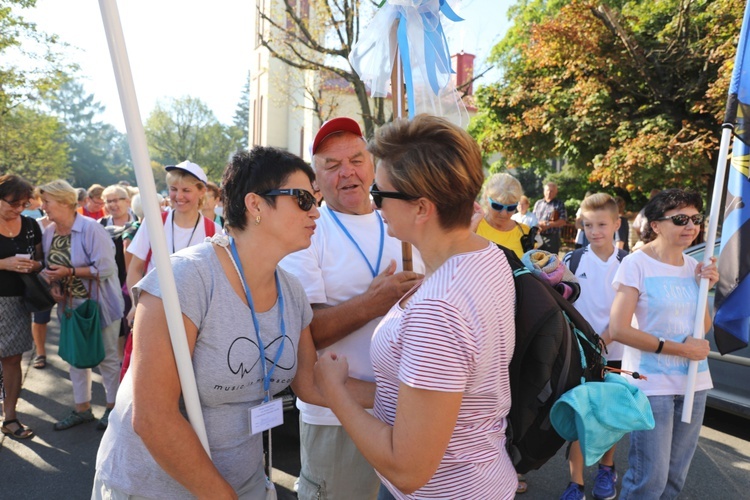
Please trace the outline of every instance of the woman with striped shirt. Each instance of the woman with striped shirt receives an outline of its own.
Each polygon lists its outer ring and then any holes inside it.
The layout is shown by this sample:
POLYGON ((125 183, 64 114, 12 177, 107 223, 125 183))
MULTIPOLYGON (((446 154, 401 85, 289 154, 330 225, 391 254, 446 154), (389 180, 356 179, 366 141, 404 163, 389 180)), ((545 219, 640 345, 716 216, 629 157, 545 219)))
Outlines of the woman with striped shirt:
POLYGON ((506 417, 511 403, 508 370, 515 342, 514 315, 515 296, 512 273, 502 251, 470 230, 473 203, 482 186, 483 176, 479 147, 465 131, 440 118, 420 114, 412 121, 401 120, 380 129, 368 149, 379 161, 371 193, 391 235, 415 245, 427 266, 424 281, 404 296, 383 319, 373 337, 371 353, 377 384, 373 417, 344 390, 348 371, 346 359, 328 352, 316 364, 316 381, 328 404, 365 457, 373 465, 384 483, 378 498, 512 499, 517 487, 516 473, 505 450, 506 417))

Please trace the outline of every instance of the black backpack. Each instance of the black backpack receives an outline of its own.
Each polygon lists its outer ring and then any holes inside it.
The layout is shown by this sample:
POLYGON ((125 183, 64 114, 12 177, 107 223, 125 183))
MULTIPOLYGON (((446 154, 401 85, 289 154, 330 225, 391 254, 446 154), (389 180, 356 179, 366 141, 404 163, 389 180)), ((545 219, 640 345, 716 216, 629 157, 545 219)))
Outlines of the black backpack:
MULTIPOLYGON (((571 272, 575 274, 579 264, 582 256, 587 247, 582 247, 570 252, 570 256, 566 255, 563 261, 571 272)), ((617 249, 617 259, 620 263, 623 260, 625 256, 629 255, 629 251, 622 249, 617 249)))
POLYGON ((564 393, 585 381, 602 381, 606 360, 602 357, 603 343, 597 333, 571 304, 549 285, 530 272, 512 251, 501 246, 513 272, 516 291, 516 343, 509 371, 512 403, 508 418, 507 449, 518 474, 539 468, 558 452, 565 442, 551 425, 550 414, 552 406, 564 393))

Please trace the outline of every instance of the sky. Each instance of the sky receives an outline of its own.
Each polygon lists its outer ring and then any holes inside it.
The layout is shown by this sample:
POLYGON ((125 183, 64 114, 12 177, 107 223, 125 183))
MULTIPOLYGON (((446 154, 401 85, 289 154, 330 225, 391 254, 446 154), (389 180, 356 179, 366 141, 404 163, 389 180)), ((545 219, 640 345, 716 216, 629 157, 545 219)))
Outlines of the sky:
MULTIPOLYGON (((230 124, 247 78, 252 53, 251 24, 254 20, 251 1, 242 0, 119 0, 118 6, 142 120, 145 121, 158 100, 188 96, 200 98, 213 111, 220 122, 230 124)), ((106 110, 99 118, 124 132, 125 126, 98 2, 94 0, 37 0, 36 8, 20 11, 24 17, 35 22, 42 31, 59 35, 60 39, 70 45, 64 52, 69 61, 77 63, 80 69, 76 77, 106 110)), ((501 38, 508 26, 506 8, 516 0, 465 0, 449 2, 465 21, 456 23, 443 19, 451 53, 463 51, 477 55, 475 67, 477 72, 487 65, 483 63, 491 49, 501 38)))

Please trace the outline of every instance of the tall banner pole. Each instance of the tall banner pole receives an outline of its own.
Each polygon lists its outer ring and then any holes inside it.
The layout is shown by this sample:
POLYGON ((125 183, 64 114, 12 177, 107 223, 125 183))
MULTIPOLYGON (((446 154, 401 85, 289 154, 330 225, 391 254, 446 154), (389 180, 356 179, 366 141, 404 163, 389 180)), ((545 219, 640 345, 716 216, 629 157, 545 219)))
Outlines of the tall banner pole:
MULTIPOLYGON (((399 21, 400 20, 396 20, 392 28, 391 39, 394 41, 391 46, 395 48, 395 54, 394 63, 391 75, 391 92, 393 115, 394 119, 400 119, 405 115, 406 105, 404 93, 403 68, 400 55, 400 50, 398 46, 395 42, 399 21)), ((404 271, 413 271, 412 245, 407 242, 402 242, 402 266, 404 271)))
POLYGON ((150 165, 145 133, 140 115, 130 66, 116 0, 99 0, 101 13, 126 126, 127 135, 141 197, 146 224, 152 248, 154 265, 156 269, 172 345, 187 413, 190 422, 206 452, 210 456, 208 441, 179 301, 166 242, 166 238, 162 222, 155 183, 150 165))
MULTIPOLYGON (((715 245, 723 189, 727 168, 728 153, 734 126, 730 123, 725 123, 723 127, 710 211, 709 223, 705 245, 703 264, 705 266, 709 265, 715 245)), ((694 404, 694 395, 699 361, 689 361, 686 390, 684 398, 681 420, 685 423, 691 423, 692 412, 694 404)), ((694 322, 693 338, 703 339, 705 332, 704 321, 710 282, 707 278, 702 278, 700 282, 698 300, 694 322)))

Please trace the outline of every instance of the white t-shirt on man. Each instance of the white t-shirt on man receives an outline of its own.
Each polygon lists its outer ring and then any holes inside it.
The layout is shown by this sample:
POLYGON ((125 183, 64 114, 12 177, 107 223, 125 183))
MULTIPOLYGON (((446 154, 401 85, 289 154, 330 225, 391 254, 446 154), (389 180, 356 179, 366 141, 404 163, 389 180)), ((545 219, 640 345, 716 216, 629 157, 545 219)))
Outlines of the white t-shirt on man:
MULTIPOLYGON (((322 206, 310 247, 286 256, 279 265, 300 280, 311 304, 337 305, 365 292, 373 281, 373 275, 369 265, 332 216, 330 207, 322 206)), ((376 318, 330 346, 318 351, 319 355, 331 350, 348 358, 349 376, 371 382, 375 380, 370 355, 371 337, 381 318, 376 318)), ((370 264, 375 267, 378 256, 382 220, 378 212, 362 215, 351 215, 336 212, 336 216, 359 245, 370 264)), ((298 399, 297 404, 303 422, 314 425, 341 425, 330 409, 306 403, 298 399)), ((376 271, 379 275, 389 264, 392 259, 397 261, 397 272, 403 271, 401 242, 387 234, 387 226, 383 224, 383 252, 380 265, 376 271)), ((415 272, 424 273, 424 266, 417 250, 413 248, 413 267, 415 272)))

